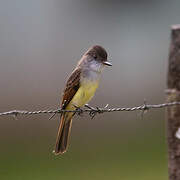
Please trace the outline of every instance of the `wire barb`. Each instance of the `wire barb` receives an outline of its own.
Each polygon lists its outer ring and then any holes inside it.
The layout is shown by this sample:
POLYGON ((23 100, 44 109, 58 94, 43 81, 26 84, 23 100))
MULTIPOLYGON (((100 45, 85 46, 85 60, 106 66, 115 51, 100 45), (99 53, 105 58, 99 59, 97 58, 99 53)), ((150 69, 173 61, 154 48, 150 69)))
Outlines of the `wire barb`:
POLYGON ((21 110, 14 110, 0 113, 0 116, 13 116, 16 120, 18 115, 26 115, 45 114, 52 114, 52 116, 48 119, 51 119, 56 114, 61 114, 65 112, 73 112, 79 115, 81 115, 84 113, 88 113, 92 119, 98 114, 107 112, 111 112, 130 111, 142 111, 142 117, 148 110, 153 109, 157 109, 171 106, 180 105, 180 102, 173 102, 158 104, 150 105, 152 104, 146 104, 146 102, 144 99, 144 104, 140 106, 131 107, 113 108, 108 108, 109 104, 108 104, 102 108, 98 107, 93 107, 86 104, 83 109, 79 108, 76 108, 76 110, 66 110, 62 109, 50 110, 29 111, 21 110))
POLYGON ((147 102, 145 98, 144 100, 143 109, 141 113, 141 119, 143 120, 144 119, 144 115, 149 109, 147 106, 147 102))

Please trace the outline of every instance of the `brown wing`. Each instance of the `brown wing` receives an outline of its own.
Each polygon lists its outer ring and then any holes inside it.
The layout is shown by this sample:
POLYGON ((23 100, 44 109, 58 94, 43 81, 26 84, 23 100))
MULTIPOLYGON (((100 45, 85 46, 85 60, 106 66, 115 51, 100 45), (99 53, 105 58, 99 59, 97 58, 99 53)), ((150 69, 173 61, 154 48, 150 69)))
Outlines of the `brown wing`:
POLYGON ((78 69, 75 69, 72 73, 68 80, 67 81, 66 86, 63 93, 62 103, 61 105, 62 109, 65 109, 66 107, 72 99, 73 97, 76 93, 79 88, 80 84, 80 77, 81 71, 78 67, 78 69))

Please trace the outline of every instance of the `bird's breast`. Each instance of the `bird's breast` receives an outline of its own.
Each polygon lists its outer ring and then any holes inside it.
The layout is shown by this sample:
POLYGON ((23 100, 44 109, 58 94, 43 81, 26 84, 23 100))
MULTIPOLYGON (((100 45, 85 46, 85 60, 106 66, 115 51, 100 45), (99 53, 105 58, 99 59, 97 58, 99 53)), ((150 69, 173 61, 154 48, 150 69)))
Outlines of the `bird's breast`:
POLYGON ((85 105, 85 104, 89 102, 94 95, 96 90, 97 89, 99 84, 99 80, 91 80, 84 78, 83 80, 82 78, 82 82, 81 80, 80 86, 77 92, 73 98, 72 101, 73 104, 79 107, 81 107, 85 105))

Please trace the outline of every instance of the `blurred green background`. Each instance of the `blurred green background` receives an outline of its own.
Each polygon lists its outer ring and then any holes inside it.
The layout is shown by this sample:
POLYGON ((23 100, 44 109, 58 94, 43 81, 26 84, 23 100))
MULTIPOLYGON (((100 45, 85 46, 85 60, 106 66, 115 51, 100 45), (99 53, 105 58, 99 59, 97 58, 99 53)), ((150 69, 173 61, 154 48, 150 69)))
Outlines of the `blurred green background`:
MULTIPOLYGON (((19 0, 0 0, 0 112, 16 109, 25 110, 56 109, 60 102, 60 98, 67 76, 72 70, 83 53, 92 45, 99 44, 106 48, 113 66, 104 71, 100 85, 95 97, 89 104, 93 106, 104 106, 108 103, 110 107, 128 107, 142 104, 145 98, 151 104, 164 102, 165 96, 167 64, 170 35, 170 25, 179 23, 180 11, 179 12, 180 1, 156 0, 149 1, 145 0, 68 0, 33 0, 29 1, 19 0)), ((54 147, 59 120, 58 114, 53 120, 48 121, 49 115, 22 116, 16 121, 11 117, 0 117, 0 179, 5 180, 25 180, 90 179, 103 179, 150 180, 154 179, 163 180, 168 180, 167 163, 167 156, 165 124, 165 109, 147 111, 142 120, 140 112, 125 112, 101 114, 97 116, 92 120, 86 115, 74 119, 70 146, 68 152, 61 156, 55 156, 51 153, 54 147)))

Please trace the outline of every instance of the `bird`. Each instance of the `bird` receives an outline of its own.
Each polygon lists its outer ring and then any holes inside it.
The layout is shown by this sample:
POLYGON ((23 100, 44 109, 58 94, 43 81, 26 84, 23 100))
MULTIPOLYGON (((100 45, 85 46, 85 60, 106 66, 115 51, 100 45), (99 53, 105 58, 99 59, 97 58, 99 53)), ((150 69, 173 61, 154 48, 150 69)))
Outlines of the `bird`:
MULTIPOLYGON (((105 66, 112 66, 112 65, 107 59, 108 55, 106 51, 103 47, 99 45, 97 45, 90 47, 84 54, 78 62, 75 68, 67 80, 62 96, 61 109, 66 110, 75 110, 78 108, 80 108, 90 101, 94 95, 96 90, 98 87, 101 74, 105 66)), ((73 115, 76 114, 73 112, 65 112, 61 114, 61 117, 58 131, 56 141, 54 153, 57 155, 62 154, 66 152, 68 148, 69 140, 72 124, 73 115)))

